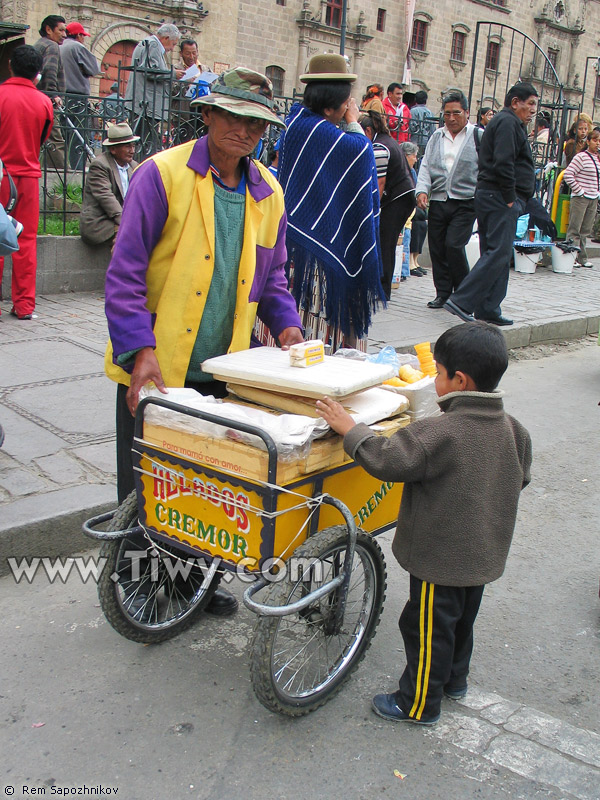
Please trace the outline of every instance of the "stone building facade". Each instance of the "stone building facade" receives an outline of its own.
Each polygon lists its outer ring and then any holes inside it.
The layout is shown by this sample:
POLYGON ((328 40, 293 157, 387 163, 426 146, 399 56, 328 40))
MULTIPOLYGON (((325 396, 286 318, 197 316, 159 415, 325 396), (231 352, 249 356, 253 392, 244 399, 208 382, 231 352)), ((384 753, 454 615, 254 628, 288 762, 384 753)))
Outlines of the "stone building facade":
MULTIPOLYGON (((411 42, 411 90, 425 89, 429 94, 429 106, 437 112, 442 94, 452 87, 468 92, 476 39, 478 35, 472 106, 500 104, 507 85, 523 75, 540 84, 543 78, 551 86, 554 73, 531 43, 535 41, 552 60, 569 102, 578 106, 585 88, 584 110, 600 118, 600 0, 416 0, 412 24, 406 7, 410 0, 348 0, 345 52, 359 78, 355 94, 359 99, 368 82, 403 81, 407 42, 411 42), (479 20, 490 22, 492 26, 477 26, 479 20)), ((289 96, 303 88, 298 79, 311 55, 326 51, 339 52, 342 0, 101 0, 92 3, 62 0, 0 0, 0 19, 30 24, 27 42, 36 41, 40 22, 48 13, 61 13, 68 21, 79 20, 92 34, 89 46, 108 76, 93 87, 104 95, 115 78, 118 59, 126 63, 136 42, 156 29, 161 22, 173 22, 188 36, 198 41, 201 61, 216 71, 242 63, 266 73, 273 79, 277 93, 289 96)))

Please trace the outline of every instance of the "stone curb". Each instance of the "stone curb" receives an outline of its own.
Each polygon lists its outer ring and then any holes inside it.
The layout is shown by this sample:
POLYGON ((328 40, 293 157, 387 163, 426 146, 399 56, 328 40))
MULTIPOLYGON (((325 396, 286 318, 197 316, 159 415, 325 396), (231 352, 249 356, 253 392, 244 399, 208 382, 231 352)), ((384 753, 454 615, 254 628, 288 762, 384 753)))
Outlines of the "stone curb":
POLYGON ((105 503, 95 506, 69 512, 0 531, 0 577, 11 573, 8 558, 15 558, 18 562, 23 558, 46 557, 53 558, 70 556, 76 553, 84 552, 95 547, 93 540, 85 537, 82 531, 82 524, 87 519, 113 509, 116 503, 105 503))
MULTIPOLYGON (((33 495, 26 499, 20 512, 14 513, 14 520, 6 519, 0 526, 0 576, 8 574, 10 570, 7 558, 12 557, 19 559, 25 557, 63 557, 93 549, 94 543, 82 533, 82 523, 87 519, 114 508, 116 503, 103 499, 110 494, 115 495, 114 487, 110 486, 99 492, 91 492, 90 503, 83 509, 75 496, 72 500, 68 511, 44 516, 34 512, 39 510, 40 496, 33 495), (30 515, 34 517, 31 521, 22 521, 30 515)), ((509 349, 525 347, 530 345, 577 339, 585 336, 598 334, 600 323, 600 314, 592 314, 585 316, 566 316, 556 320, 542 320, 531 323, 517 324, 513 327, 502 329, 509 349)), ((413 343, 395 347, 400 352, 411 350, 413 343)))

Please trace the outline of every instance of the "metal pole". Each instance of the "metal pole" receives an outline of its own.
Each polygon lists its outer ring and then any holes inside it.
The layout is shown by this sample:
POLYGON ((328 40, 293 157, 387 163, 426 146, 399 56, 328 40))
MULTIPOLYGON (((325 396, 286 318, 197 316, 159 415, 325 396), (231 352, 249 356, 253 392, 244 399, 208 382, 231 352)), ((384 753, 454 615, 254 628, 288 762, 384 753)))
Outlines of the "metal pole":
POLYGON ((347 13, 347 0, 342 0, 342 9, 341 28, 340 51, 340 55, 345 55, 345 45, 347 22, 346 23, 347 13))

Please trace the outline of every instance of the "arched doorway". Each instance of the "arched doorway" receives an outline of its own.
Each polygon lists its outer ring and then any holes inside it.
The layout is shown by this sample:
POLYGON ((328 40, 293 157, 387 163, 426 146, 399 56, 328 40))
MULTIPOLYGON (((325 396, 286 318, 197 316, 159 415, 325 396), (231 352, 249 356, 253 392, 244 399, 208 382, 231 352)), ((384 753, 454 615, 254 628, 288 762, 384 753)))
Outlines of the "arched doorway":
MULTIPOLYGON (((129 66, 131 63, 133 51, 136 45, 136 41, 126 40, 122 40, 113 44, 106 52, 102 60, 102 70, 106 76, 100 79, 99 93, 102 98, 111 93, 110 87, 118 78, 118 66, 120 61, 122 66, 129 66)), ((122 72, 119 90, 119 94, 124 97, 127 82, 128 72, 122 72)))

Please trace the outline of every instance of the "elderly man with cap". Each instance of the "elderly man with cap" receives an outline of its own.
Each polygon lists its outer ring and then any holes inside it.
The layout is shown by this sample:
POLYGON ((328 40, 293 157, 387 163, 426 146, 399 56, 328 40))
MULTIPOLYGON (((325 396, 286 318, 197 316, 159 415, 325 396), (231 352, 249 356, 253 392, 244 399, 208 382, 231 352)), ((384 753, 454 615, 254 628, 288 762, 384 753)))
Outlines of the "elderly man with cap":
POLYGON ((86 161, 86 150, 89 151, 90 131, 90 111, 88 103, 90 92, 90 77, 99 74, 101 70, 95 57, 84 45, 85 39, 91 36, 79 22, 71 22, 66 27, 67 37, 61 48, 61 60, 64 68, 66 87, 65 105, 68 121, 65 127, 65 138, 68 147, 70 168, 75 169, 82 169, 86 161))
POLYGON ((108 126, 107 138, 102 143, 108 150, 91 162, 86 180, 80 219, 80 233, 83 240, 90 244, 113 243, 120 225, 123 205, 133 171, 138 165, 133 159, 136 143, 140 138, 133 135, 130 127, 126 122, 108 126))
MULTIPOLYGON (((275 112, 271 82, 263 75, 240 67, 224 72, 214 84, 210 95, 193 100, 192 106, 201 105, 208 135, 156 154, 141 164, 132 177, 106 281, 106 310, 110 339, 105 362, 107 376, 117 382, 117 473, 119 501, 123 501, 134 487, 131 451, 135 413, 141 388, 151 381, 165 395, 168 387, 191 387, 207 395, 224 396, 225 386, 200 369, 204 359, 249 348, 257 315, 283 347, 303 341, 302 327, 284 272, 286 221, 283 197, 279 184, 263 165, 249 158, 269 123, 284 127, 275 112)), ((207 609, 216 614, 234 613, 237 603, 231 595, 219 589, 207 609)))

